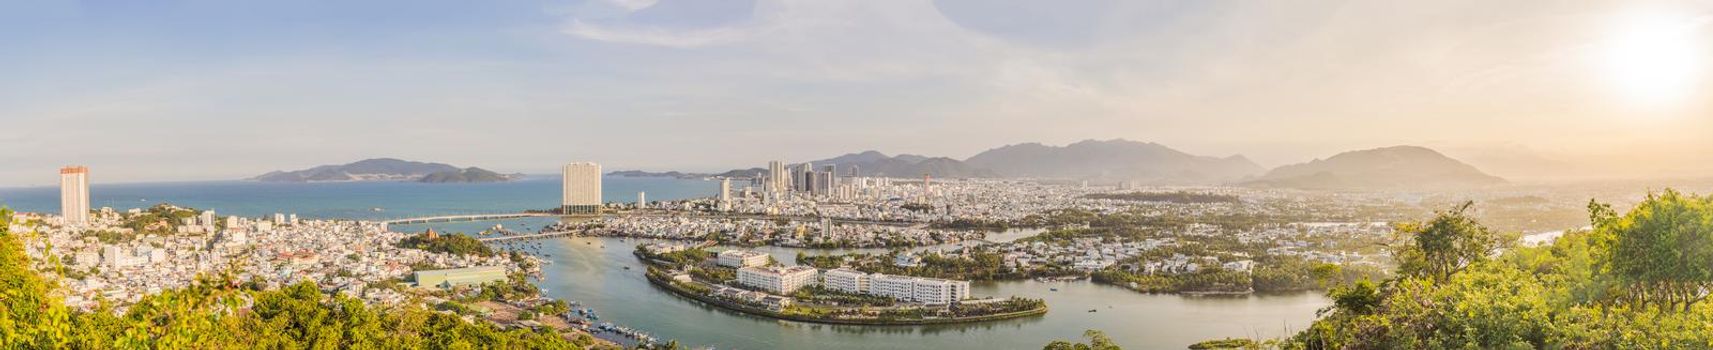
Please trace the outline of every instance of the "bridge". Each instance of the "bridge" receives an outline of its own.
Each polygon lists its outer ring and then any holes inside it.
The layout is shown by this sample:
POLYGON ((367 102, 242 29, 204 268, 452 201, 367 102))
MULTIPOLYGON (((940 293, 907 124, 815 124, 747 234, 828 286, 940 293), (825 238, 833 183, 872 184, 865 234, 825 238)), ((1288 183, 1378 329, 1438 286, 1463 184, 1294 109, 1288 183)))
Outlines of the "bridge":
POLYGON ((534 234, 482 238, 478 238, 478 241, 486 243, 498 242, 516 240, 524 240, 574 235, 579 232, 575 231, 556 231, 554 232, 546 232, 534 234))
POLYGON ((505 213, 503 214, 485 214, 463 215, 455 215, 424 217, 399 219, 383 221, 386 225, 397 225, 452 222, 483 221, 510 219, 532 217, 553 217, 557 214, 533 213, 505 213))

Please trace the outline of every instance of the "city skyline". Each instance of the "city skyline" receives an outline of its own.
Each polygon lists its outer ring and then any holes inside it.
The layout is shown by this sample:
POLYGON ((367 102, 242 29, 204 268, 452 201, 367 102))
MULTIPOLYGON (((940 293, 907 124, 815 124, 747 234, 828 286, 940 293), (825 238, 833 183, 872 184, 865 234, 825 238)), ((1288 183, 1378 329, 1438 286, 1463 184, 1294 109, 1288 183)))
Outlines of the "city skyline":
POLYGON ((1321 158, 1343 151, 1407 144, 1431 147, 1479 166, 1495 164, 1518 168, 1495 173, 1519 177, 1565 171, 1600 176, 1706 176, 1712 126, 1707 62, 1713 5, 1694 2, 1451 2, 1417 3, 1328 2, 1320 6, 1226 2, 1083 1, 1046 4, 963 1, 842 2, 734 1, 614 1, 488 3, 480 8, 454 2, 348 4, 306 3, 258 4, 170 3, 159 6, 31 2, 0 5, 4 39, 28 54, 0 56, 0 113, 7 116, 0 141, 31 151, 5 155, 0 186, 50 186, 42 170, 73 162, 104 169, 104 183, 237 179, 269 171, 379 157, 396 157, 533 173, 551 172, 554 159, 596 159, 615 169, 712 171, 763 164, 768 159, 810 160, 865 150, 961 158, 1005 144, 1123 138, 1164 144, 1196 155, 1243 155, 1269 167, 1321 158))

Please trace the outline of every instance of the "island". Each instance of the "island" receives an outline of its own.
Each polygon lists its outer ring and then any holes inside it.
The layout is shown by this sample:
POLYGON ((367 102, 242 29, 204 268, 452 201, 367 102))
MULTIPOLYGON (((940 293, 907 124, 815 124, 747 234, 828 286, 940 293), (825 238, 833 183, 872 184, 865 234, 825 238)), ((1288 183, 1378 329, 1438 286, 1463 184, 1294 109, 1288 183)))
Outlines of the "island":
POLYGON ((412 181, 426 183, 478 183, 511 181, 522 177, 521 174, 503 174, 476 167, 462 168, 446 164, 409 161, 391 158, 376 158, 338 165, 326 165, 293 171, 275 171, 247 179, 252 181, 305 183, 314 182, 394 181, 412 181))
POLYGON ((479 183, 502 182, 509 181, 522 176, 521 174, 502 174, 488 170, 475 167, 452 171, 442 171, 429 174, 417 180, 417 182, 426 183, 479 183))
POLYGON ((863 273, 848 269, 836 269, 823 272, 812 266, 782 266, 765 253, 734 249, 717 253, 680 243, 658 243, 638 246, 634 254, 647 265, 646 277, 648 281, 679 296, 741 313, 800 322, 849 325, 920 325, 983 322, 1043 315, 1048 311, 1044 300, 1023 298, 970 298, 968 281, 959 281, 863 273))

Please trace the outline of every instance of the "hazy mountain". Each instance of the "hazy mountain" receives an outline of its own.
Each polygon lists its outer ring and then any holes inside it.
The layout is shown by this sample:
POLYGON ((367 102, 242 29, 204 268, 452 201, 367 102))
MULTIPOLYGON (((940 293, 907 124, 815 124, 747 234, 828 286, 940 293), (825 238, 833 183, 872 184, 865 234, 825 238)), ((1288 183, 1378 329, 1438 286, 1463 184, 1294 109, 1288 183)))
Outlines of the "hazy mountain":
MULTIPOLYGON (((915 155, 890 156, 877 151, 867 151, 847 154, 836 157, 808 162, 818 171, 829 165, 835 166, 838 176, 847 176, 852 174, 853 168, 859 176, 917 177, 925 175, 942 178, 996 177, 995 172, 970 166, 959 160, 942 157, 930 157, 915 155)), ((764 168, 750 168, 733 170, 713 176, 742 177, 764 176, 768 170, 764 168)), ((795 163, 786 165, 790 170, 795 171, 804 163, 795 163)))
POLYGON ((840 176, 850 175, 853 169, 861 176, 915 177, 928 176, 944 178, 996 177, 997 174, 989 170, 971 166, 955 159, 940 157, 929 157, 913 155, 888 156, 873 150, 859 153, 846 154, 838 157, 810 162, 818 170, 833 164, 840 176))
POLYGON ((624 171, 615 171, 607 173, 606 176, 631 177, 666 177, 682 179, 699 179, 715 175, 700 173, 689 173, 676 171, 658 172, 653 172, 637 170, 626 170, 624 171))
POLYGON ((463 169, 448 164, 417 162, 388 158, 369 159, 341 165, 325 165, 297 171, 275 171, 252 178, 249 180, 276 182, 322 182, 345 181, 418 181, 431 174, 442 173, 462 173, 463 169))
POLYGON ((424 176, 417 180, 418 182, 429 183, 475 183, 498 182, 509 181, 519 176, 513 175, 507 175, 475 167, 471 167, 465 169, 450 171, 435 172, 424 176))
POLYGON ((1473 187, 1506 183, 1503 179, 1489 175, 1472 166, 1427 148, 1416 146, 1395 146, 1389 147, 1340 153, 1324 160, 1318 159, 1305 163, 1284 166, 1274 169, 1261 178, 1248 184, 1258 186, 1310 189, 1444 189, 1473 187))
POLYGON ((1244 179, 1262 173, 1264 169, 1240 155, 1223 158, 1192 155, 1158 144, 1117 139, 1107 141, 1087 140, 1061 147, 1032 143, 1010 145, 982 152, 965 161, 969 166, 991 170, 1002 176, 1138 181, 1163 184, 1203 183, 1221 183, 1244 179))

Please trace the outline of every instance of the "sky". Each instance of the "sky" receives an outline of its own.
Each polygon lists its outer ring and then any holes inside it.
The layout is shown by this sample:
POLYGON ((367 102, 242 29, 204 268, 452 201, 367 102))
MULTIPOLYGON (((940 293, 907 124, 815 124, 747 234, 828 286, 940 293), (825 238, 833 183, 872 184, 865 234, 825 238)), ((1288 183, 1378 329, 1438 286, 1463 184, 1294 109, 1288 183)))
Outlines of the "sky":
POLYGON ((1713 175, 1713 9, 1709 1, 1329 1, 945 0, 233 1, 110 1, 0 0, 0 187, 54 185, 60 165, 88 165, 96 183, 238 179, 270 171, 385 157, 476 166, 506 172, 550 173, 566 161, 598 161, 608 169, 711 171, 762 166, 767 160, 805 161, 865 150, 963 158, 997 146, 1028 142, 1060 145, 1087 139, 1125 139, 1156 142, 1196 155, 1243 155, 1269 167, 1323 158, 1342 151, 1408 144, 1431 147, 1511 179, 1713 175))

